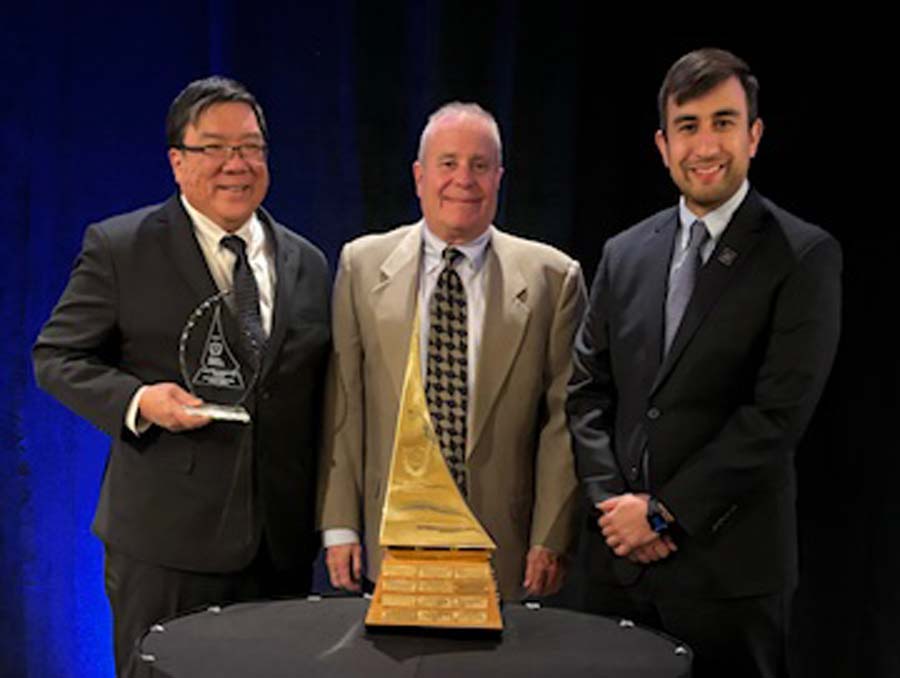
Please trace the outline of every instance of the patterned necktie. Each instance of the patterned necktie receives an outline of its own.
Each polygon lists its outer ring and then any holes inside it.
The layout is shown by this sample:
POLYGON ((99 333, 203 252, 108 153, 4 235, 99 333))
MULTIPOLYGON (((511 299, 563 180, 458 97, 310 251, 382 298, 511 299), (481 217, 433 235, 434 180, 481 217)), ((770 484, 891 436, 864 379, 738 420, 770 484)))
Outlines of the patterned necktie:
POLYGON ((260 308, 258 287, 247 257, 245 241, 237 236, 232 235, 222 238, 221 244, 235 254, 236 258, 233 270, 232 290, 244 346, 254 362, 254 366, 258 367, 261 355, 265 347, 266 337, 262 324, 260 308))
POLYGON ((666 307, 665 330, 665 353, 668 353, 689 301, 694 287, 697 273, 702 263, 700 249, 710 236, 702 220, 695 220, 691 227, 688 245, 676 260, 670 271, 666 307))
POLYGON ((467 368, 468 352, 467 304, 466 293, 459 275, 453 268, 454 262, 464 255, 458 250, 448 246, 441 255, 446 265, 440 274, 429 304, 429 327, 426 378, 426 394, 430 415, 442 452, 452 476, 463 495, 467 492, 465 453, 467 434, 468 372, 467 368))

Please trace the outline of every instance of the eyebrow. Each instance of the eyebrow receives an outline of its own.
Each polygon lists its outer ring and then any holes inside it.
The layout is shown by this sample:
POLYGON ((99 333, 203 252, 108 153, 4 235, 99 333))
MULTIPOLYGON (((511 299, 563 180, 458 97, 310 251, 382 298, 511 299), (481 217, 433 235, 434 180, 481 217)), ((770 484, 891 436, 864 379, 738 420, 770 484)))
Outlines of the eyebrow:
MULTIPOLYGON (((716 110, 711 117, 714 118, 723 118, 740 117, 741 114, 739 110, 731 108, 716 110)), ((693 114, 682 114, 677 116, 673 120, 673 124, 676 124, 684 122, 693 122, 698 120, 700 116, 693 114)))
POLYGON ((478 153, 468 156, 460 156, 460 154, 455 152, 445 152, 437 156, 437 160, 452 159, 461 159, 469 161, 485 161, 490 162, 494 159, 489 155, 478 153))
MULTIPOLYGON (((216 140, 226 140, 228 136, 210 132, 199 131, 199 135, 204 138, 216 140)), ((239 136, 240 139, 262 139, 262 134, 258 132, 248 132, 239 136)))

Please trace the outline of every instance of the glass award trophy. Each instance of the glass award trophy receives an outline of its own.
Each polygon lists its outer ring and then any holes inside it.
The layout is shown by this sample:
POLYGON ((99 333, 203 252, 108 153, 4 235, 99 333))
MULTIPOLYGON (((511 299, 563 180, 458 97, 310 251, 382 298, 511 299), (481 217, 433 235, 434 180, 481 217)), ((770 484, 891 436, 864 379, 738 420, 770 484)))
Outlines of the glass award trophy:
POLYGON ((232 290, 227 290, 204 300, 189 316, 179 339, 179 360, 182 377, 186 386, 191 393, 205 402, 201 406, 184 408, 190 413, 209 417, 213 419, 250 423, 250 414, 243 404, 256 382, 259 366, 259 354, 247 350, 234 308, 232 290))

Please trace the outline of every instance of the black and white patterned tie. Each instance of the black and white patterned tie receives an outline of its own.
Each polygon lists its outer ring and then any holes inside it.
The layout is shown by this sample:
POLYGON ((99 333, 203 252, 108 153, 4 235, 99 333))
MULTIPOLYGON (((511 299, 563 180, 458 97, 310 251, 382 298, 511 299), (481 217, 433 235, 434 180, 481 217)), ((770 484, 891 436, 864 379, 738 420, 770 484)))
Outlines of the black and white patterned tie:
POLYGON ((247 257, 245 241, 241 238, 235 235, 222 237, 221 244, 236 255, 233 271, 232 290, 244 347, 254 362, 254 366, 258 367, 260 359, 265 347, 266 335, 263 328, 260 307, 258 287, 247 257))
POLYGON ((697 273, 702 264, 701 248, 710 236, 704 223, 700 220, 695 220, 691 227, 688 245, 681 253, 670 270, 668 290, 666 302, 665 335, 665 353, 667 354, 680 324, 694 288, 697 273))
POLYGON ((465 455, 467 432, 468 379, 468 338, 466 293, 459 275, 453 267, 457 259, 463 256, 459 250, 448 246, 442 255, 445 265, 440 274, 429 304, 429 329, 426 377, 426 395, 430 414, 440 447, 449 469, 462 494, 466 497, 467 485, 465 455))

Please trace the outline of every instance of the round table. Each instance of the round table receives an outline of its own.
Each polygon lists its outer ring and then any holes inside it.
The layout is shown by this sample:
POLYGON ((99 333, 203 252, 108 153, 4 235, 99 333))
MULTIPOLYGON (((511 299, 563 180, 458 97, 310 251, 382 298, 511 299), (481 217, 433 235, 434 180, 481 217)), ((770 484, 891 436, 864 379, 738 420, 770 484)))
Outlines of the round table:
POLYGON ((325 676, 405 677, 457 676, 498 678, 511 676, 671 678, 691 676, 691 649, 666 635, 615 619, 552 608, 533 609, 519 604, 503 606, 504 630, 500 637, 445 637, 435 634, 367 632, 363 622, 369 601, 358 598, 313 598, 308 599, 240 604, 193 613, 155 626, 143 637, 140 648, 142 660, 152 668, 154 675, 173 678, 287 678, 325 676))

